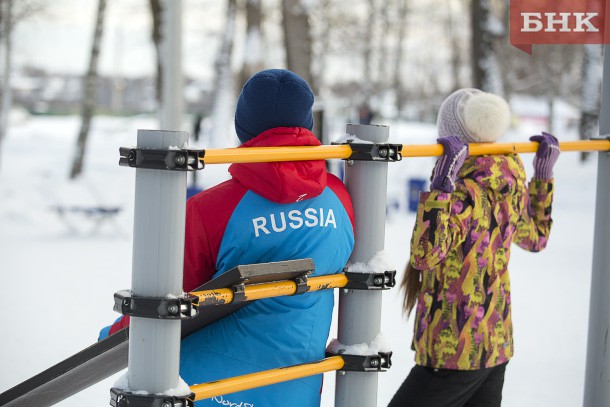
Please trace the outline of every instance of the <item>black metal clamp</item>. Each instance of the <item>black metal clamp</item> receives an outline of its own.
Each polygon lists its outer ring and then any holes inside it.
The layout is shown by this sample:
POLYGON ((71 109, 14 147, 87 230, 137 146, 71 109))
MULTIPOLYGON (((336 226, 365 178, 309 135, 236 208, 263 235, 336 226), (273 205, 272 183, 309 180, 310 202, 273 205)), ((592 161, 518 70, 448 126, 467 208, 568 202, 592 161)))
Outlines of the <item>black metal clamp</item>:
POLYGON ((330 352, 326 352, 326 357, 335 356, 339 356, 343 357, 345 364, 339 371, 362 372, 380 372, 387 371, 392 365, 391 360, 392 352, 378 352, 377 354, 367 355, 355 355, 342 353, 340 349, 338 355, 330 352))
POLYGON ((181 297, 156 297, 134 296, 130 290, 123 290, 114 294, 115 303, 113 309, 118 312, 123 314, 137 317, 157 319, 186 319, 194 317, 198 311, 196 307, 198 303, 199 298, 190 294, 185 294, 181 297))
POLYGON ((344 286, 345 289, 368 290, 387 290, 395 286, 396 282, 396 270, 386 271, 379 273, 369 273, 349 272, 347 267, 344 272, 349 282, 344 286))
POLYGON ((365 161, 373 161, 396 162, 402 160, 402 144, 393 144, 385 143, 381 144, 375 143, 359 143, 348 140, 347 143, 330 143, 333 144, 346 144, 350 146, 352 150, 352 154, 344 160, 365 161))
POLYGON ((187 396, 172 396, 156 394, 135 394, 129 391, 116 388, 111 388, 110 392, 111 396, 110 405, 114 407, 194 407, 195 394, 193 392, 187 396))
POLYGON ((120 156, 119 165, 137 168, 142 168, 162 170, 183 171, 192 171, 204 169, 204 165, 202 160, 205 154, 205 150, 183 149, 152 149, 121 147, 119 148, 120 156))
POLYGON ((296 290, 294 294, 292 295, 298 295, 303 294, 309 291, 311 289, 308 285, 308 276, 311 272, 311 271, 298 276, 293 280, 296 284, 296 290))

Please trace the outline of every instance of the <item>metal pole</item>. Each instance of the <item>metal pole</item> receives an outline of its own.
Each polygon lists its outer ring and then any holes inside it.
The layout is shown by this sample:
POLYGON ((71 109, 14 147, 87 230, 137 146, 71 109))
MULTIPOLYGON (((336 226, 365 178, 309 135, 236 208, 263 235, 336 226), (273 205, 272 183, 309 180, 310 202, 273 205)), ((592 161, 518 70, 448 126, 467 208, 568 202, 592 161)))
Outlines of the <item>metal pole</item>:
MULTIPOLYGON (((610 153, 601 151, 598 155, 598 167, 593 254, 591 291, 585 383, 584 402, 584 407, 610 407, 610 356, 608 338, 610 328, 610 253, 608 246, 610 239, 610 217, 608 209, 610 202, 610 153)), ((610 46, 605 45, 602 90, 602 98, 599 123, 600 138, 607 139, 610 132, 610 46)))
POLYGON ((162 54, 164 57, 162 60, 163 67, 162 72, 163 78, 162 82, 163 86, 160 125, 163 130, 180 130, 182 125, 183 107, 183 84, 182 61, 182 0, 166 0, 163 10, 162 39, 162 54))
MULTIPOLYGON (((185 229, 186 173, 163 170, 136 169, 133 257, 132 264, 132 289, 134 296, 147 296, 164 297, 169 295, 178 296, 182 295, 182 277, 185 229)), ((128 383, 131 391, 146 391, 150 393, 161 393, 177 387, 179 374, 180 331, 181 325, 180 320, 161 320, 131 317, 128 365, 128 383)), ((173 147, 181 147, 188 141, 188 134, 184 132, 145 130, 138 130, 138 147, 145 148, 167 149, 173 147)))
MULTIPOLYGON (((388 163, 384 162, 356 161, 346 166, 346 186, 352 198, 355 214, 356 230, 355 245, 350 259, 350 263, 361 262, 367 263, 380 251, 384 249, 388 163)), ((338 341, 345 345, 351 345, 371 342, 380 332, 382 297, 381 291, 344 290, 340 290, 339 301, 338 341)), ((345 372, 338 372, 336 378, 335 407, 372 407, 377 405, 377 373, 345 372)), ((346 129, 347 133, 356 136, 360 139, 377 143, 387 142, 389 135, 389 126, 355 125, 349 124, 346 129)))

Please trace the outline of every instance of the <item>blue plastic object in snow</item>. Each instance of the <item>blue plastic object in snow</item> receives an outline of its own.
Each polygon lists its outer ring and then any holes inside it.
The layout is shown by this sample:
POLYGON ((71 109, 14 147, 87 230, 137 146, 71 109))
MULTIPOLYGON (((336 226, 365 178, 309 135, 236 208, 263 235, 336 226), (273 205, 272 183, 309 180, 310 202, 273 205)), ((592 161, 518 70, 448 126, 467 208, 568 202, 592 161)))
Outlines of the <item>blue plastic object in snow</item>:
POLYGON ((188 199, 193 196, 202 191, 204 189, 194 186, 190 186, 192 187, 187 187, 187 199, 188 199))
POLYGON ((408 204, 408 212, 417 212, 417 209, 419 201, 419 196, 420 192, 424 191, 426 184, 426 179, 418 178, 412 178, 408 180, 407 196, 408 204))

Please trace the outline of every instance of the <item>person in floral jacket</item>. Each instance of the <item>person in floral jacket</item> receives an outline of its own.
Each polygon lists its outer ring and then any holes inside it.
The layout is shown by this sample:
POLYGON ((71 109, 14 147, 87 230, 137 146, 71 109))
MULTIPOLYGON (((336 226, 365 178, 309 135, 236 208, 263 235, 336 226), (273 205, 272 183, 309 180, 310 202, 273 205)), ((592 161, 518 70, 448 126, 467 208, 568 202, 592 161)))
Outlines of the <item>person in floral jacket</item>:
POLYGON ((407 314, 415 307, 415 321, 413 343, 416 364, 390 403, 390 407, 403 406, 500 406, 506 365, 513 354, 513 332, 511 314, 511 294, 508 267, 512 242, 528 251, 537 252, 546 247, 552 225, 551 208, 553 197, 552 169, 559 155, 558 140, 547 132, 529 139, 540 143, 534 161, 534 176, 528 185, 523 163, 517 154, 468 156, 468 143, 493 142, 507 130, 510 123, 510 111, 507 103, 500 97, 474 89, 460 89, 449 96, 441 106, 438 118, 439 141, 444 147, 444 152, 437 162, 431 178, 431 192, 421 192, 416 222, 412 235, 410 259, 402 283, 406 293, 404 303, 407 314))

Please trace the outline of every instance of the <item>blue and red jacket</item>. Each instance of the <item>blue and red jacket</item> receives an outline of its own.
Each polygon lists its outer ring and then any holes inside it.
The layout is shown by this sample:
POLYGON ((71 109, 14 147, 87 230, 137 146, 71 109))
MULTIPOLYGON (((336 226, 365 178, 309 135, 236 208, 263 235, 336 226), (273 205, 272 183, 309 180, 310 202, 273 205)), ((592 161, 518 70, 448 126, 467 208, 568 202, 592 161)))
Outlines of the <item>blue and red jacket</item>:
MULTIPOLYGON (((310 161, 234 164, 229 167, 231 179, 192 197, 187 203, 183 290, 189 291, 238 265, 308 258, 313 258, 316 269, 312 276, 340 273, 347 262, 354 246, 354 220, 351 200, 342 182, 327 171, 324 160, 310 161)), ((190 385, 291 365, 323 360, 332 317, 334 294, 329 290, 291 297, 282 297, 259 300, 188 336, 181 343, 180 375, 190 385)), ((322 375, 318 375, 196 402, 198 407, 227 405, 244 407, 319 406, 322 375)), ((265 131, 241 147, 288 146, 311 146, 321 144, 308 129, 280 127, 265 131)), ((124 323, 112 327, 111 333, 119 329, 124 323)))

